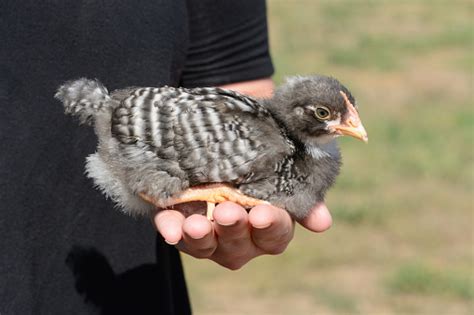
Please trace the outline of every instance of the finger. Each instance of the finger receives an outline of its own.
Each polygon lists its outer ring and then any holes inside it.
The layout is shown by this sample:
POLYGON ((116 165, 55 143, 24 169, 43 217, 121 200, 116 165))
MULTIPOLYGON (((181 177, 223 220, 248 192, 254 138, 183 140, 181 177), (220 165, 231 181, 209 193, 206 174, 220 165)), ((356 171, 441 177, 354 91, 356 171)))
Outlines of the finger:
POLYGON ((252 238, 257 247, 270 254, 278 254, 284 251, 293 237, 294 233, 294 223, 290 216, 285 210, 268 205, 259 205, 252 209, 249 214, 249 221, 252 227, 252 238))
POLYGON ((217 206, 214 211, 215 227, 218 242, 218 246, 214 254, 211 259, 223 266, 232 270, 236 270, 240 268, 253 258, 264 253, 260 248, 256 247, 251 238, 250 233, 250 229, 248 223, 248 214, 244 208, 237 204, 230 202, 225 202, 217 206))
POLYGON ((187 217, 183 225, 183 239, 177 248, 196 258, 207 258, 213 254, 217 246, 217 242, 211 222, 204 216, 196 214, 187 217))
POLYGON ((248 225, 248 214, 244 208, 235 203, 229 202, 224 202, 217 206, 214 211, 215 229, 218 236, 218 241, 220 250, 225 250, 230 251, 241 247, 244 243, 248 243, 247 246, 251 244, 251 240, 248 225))
POLYGON ((307 229, 314 232, 323 232, 327 230, 331 227, 332 223, 332 217, 327 207, 324 202, 320 202, 311 211, 309 215, 304 219, 298 222, 307 229))
POLYGON ((185 218, 180 212, 172 210, 162 210, 157 212, 153 219, 157 230, 168 244, 173 245, 178 243, 182 237, 182 226, 185 218))

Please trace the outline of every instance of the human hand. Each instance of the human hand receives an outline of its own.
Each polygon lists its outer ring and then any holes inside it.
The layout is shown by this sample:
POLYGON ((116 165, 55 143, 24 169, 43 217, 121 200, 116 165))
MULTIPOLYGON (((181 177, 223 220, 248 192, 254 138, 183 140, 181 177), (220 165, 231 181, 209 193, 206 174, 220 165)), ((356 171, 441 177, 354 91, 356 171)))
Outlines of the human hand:
MULTIPOLYGON (((170 210, 162 210, 157 212, 154 217, 155 226, 167 243, 174 245, 181 251, 197 258, 207 258, 227 268, 235 270, 240 268, 253 258, 266 254, 279 254, 284 251, 293 237, 294 231, 294 222, 285 210, 268 205, 260 205, 251 209, 249 213, 239 205, 231 202, 225 202, 217 206, 214 210, 214 222, 209 221, 204 215, 195 214, 185 217, 186 211, 170 210)), ((322 232, 328 229, 332 223, 332 218, 325 204, 321 203, 315 206, 310 215, 299 223, 309 230, 316 232, 322 232)))

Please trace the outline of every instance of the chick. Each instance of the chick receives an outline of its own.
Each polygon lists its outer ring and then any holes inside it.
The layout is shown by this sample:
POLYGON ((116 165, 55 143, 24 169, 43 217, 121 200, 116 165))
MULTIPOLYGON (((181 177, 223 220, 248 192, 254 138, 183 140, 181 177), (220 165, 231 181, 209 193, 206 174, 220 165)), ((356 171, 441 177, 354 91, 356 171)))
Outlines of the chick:
POLYGON ((335 138, 342 135, 349 135, 364 141, 368 139, 355 105, 355 101, 349 90, 334 78, 319 75, 290 78, 276 90, 272 99, 257 100, 229 90, 209 87, 192 89, 168 87, 127 88, 109 93, 99 81, 84 78, 67 82, 58 89, 55 97, 63 102, 66 113, 78 117, 82 123, 93 124, 99 140, 97 152, 87 157, 86 172, 100 189, 128 214, 146 214, 158 207, 163 208, 190 201, 207 201, 209 214, 215 204, 227 200, 236 202, 247 208, 264 203, 269 203, 285 209, 296 219, 305 218, 316 203, 324 200, 325 193, 335 181, 340 169, 341 159, 335 138))

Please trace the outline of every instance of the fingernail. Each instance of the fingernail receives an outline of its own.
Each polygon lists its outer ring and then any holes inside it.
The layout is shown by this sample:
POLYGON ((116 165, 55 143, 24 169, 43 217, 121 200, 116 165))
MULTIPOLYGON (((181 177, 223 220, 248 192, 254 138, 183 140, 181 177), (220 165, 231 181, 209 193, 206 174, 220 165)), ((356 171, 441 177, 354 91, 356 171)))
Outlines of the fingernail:
POLYGON ((216 220, 215 222, 219 225, 221 226, 228 227, 234 226, 237 225, 238 222, 236 221, 227 223, 221 222, 220 222, 216 220))
POLYGON ((173 242, 169 241, 166 239, 164 239, 165 242, 170 245, 174 245, 173 246, 177 244, 179 241, 173 242))
POLYGON ((254 228, 259 229, 265 229, 271 226, 271 223, 267 223, 269 224, 259 225, 252 225, 254 228))
POLYGON ((199 237, 197 237, 189 236, 194 240, 200 240, 204 238, 207 234, 205 234, 199 237))

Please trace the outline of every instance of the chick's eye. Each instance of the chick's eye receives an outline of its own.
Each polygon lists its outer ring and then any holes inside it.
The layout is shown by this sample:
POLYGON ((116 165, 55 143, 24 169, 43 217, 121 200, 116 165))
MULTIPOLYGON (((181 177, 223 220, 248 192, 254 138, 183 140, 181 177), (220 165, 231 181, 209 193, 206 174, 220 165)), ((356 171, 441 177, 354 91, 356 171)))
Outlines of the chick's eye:
POLYGON ((321 107, 321 106, 316 108, 315 113, 316 117, 321 120, 326 120, 330 118, 330 114, 329 110, 325 107, 321 107))

